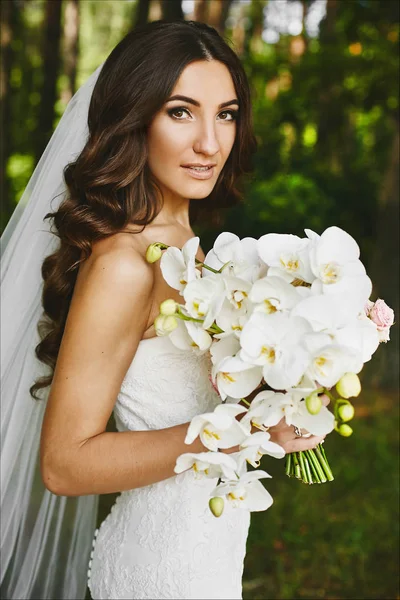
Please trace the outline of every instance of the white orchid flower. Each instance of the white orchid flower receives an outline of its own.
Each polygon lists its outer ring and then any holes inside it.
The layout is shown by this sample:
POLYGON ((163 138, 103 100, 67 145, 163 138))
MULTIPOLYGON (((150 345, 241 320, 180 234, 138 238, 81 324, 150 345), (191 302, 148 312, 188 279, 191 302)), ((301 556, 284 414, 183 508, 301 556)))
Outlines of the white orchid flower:
POLYGON ((198 324, 191 321, 184 321, 178 318, 178 326, 169 335, 170 339, 174 346, 182 350, 191 350, 199 354, 204 354, 211 346, 212 342, 212 338, 210 334, 202 328, 201 324, 198 324))
POLYGON ((304 399, 316 391, 320 386, 318 386, 315 380, 313 380, 305 373, 297 386, 286 389, 287 393, 291 394, 294 398, 299 400, 304 399))
MULTIPOLYGON (((239 276, 247 281, 252 282, 267 273, 265 267, 260 260, 257 251, 257 240, 249 237, 241 239, 235 234, 228 232, 224 232, 216 238, 213 248, 207 255, 204 263, 219 271, 223 266, 224 268, 222 272, 231 275, 239 276)), ((203 276, 208 276, 210 272, 203 268, 203 276)))
POLYGON ((245 439, 246 433, 244 429, 236 419, 236 416, 247 411, 245 407, 240 406, 236 404, 221 404, 216 407, 214 412, 201 414, 194 417, 189 425, 185 441, 186 444, 190 444, 199 436, 204 446, 213 451, 220 449, 229 448, 239 444, 245 439))
POLYGON ((314 415, 309 413, 305 401, 294 395, 289 393, 278 393, 262 392, 253 400, 252 404, 256 401, 255 407, 250 408, 244 419, 250 418, 252 422, 256 419, 261 422, 264 426, 269 427, 277 425, 283 417, 288 425, 292 425, 302 428, 315 435, 324 435, 332 431, 334 427, 334 415, 323 405, 318 413, 314 415))
POLYGON ((212 368, 212 378, 218 388, 222 401, 228 396, 235 398, 242 398, 247 396, 255 390, 261 382, 262 376, 262 369, 261 367, 246 363, 238 356, 229 356, 212 368))
POLYGON ((309 365, 309 354, 302 344, 302 339, 306 333, 313 331, 310 325, 305 319, 298 317, 290 317, 288 313, 278 312, 267 315, 259 312, 254 312, 244 327, 240 338, 241 348, 239 356, 246 363, 262 367, 264 380, 273 388, 280 390, 297 385, 309 365))
POLYGON ((311 325, 314 331, 328 334, 334 343, 352 348, 361 353, 363 363, 369 361, 379 344, 379 337, 375 326, 368 318, 358 316, 358 309, 359 301, 354 302, 355 296, 329 295, 314 295, 303 300, 294 307, 291 314, 305 318, 311 325))
POLYGON ((214 337, 212 345, 210 349, 211 358, 213 365, 217 365, 227 358, 227 357, 236 355, 240 348, 240 342, 233 333, 223 338, 216 338, 214 337))
POLYGON ((193 280, 186 285, 183 294, 185 301, 185 307, 189 315, 194 318, 203 320, 202 327, 207 330, 212 324, 219 313, 225 298, 225 289, 222 277, 213 275, 211 276, 193 280))
POLYGON ((259 428, 275 426, 285 415, 286 406, 291 404, 291 400, 288 395, 280 392, 276 392, 269 390, 261 392, 255 396, 248 411, 244 416, 241 421, 242 426, 246 428, 249 434, 252 425, 259 428))
POLYGON ((179 291, 182 296, 187 283, 200 277, 201 273, 196 268, 195 260, 199 245, 199 237, 196 236, 188 240, 184 245, 181 250, 175 247, 171 246, 164 252, 161 258, 160 265, 163 277, 169 286, 179 291))
POLYGON ((218 334, 218 337, 222 338, 234 333, 236 337, 240 338, 241 331, 248 318, 248 315, 252 312, 253 308, 252 304, 249 299, 249 293, 251 289, 251 284, 247 281, 238 277, 221 275, 225 288, 225 298, 219 312, 216 316, 216 324, 223 330, 224 334, 218 334))
POLYGON ((296 304, 302 300, 302 296, 298 291, 299 288, 293 286, 282 278, 274 276, 268 276, 255 282, 252 287, 249 296, 250 301, 255 305, 254 311, 270 314, 279 311, 292 309, 296 304))
POLYGON ((246 461, 255 468, 259 467, 261 459, 263 455, 269 455, 275 458, 282 458, 286 455, 284 449, 276 443, 270 441, 270 433, 260 431, 253 434, 246 438, 246 440, 240 444, 240 452, 237 459, 238 461, 238 469, 241 473, 242 464, 246 461))
POLYGON ((271 478, 269 474, 262 470, 258 470, 244 473, 238 480, 218 485, 211 493, 211 496, 224 496, 233 507, 246 509, 250 511, 262 511, 267 509, 273 504, 273 498, 264 487, 259 480, 263 478, 271 478))
POLYGON ((226 480, 235 480, 238 476, 237 474, 238 468, 237 464, 233 457, 221 452, 204 452, 200 453, 186 453, 179 456, 173 471, 178 474, 191 468, 195 471, 196 478, 206 477, 211 478, 220 478, 226 480))
POLYGON ((311 240, 288 234, 275 234, 271 233, 263 236, 259 239, 257 244, 259 256, 269 268, 268 272, 268 276, 278 276, 290 282, 298 278, 311 284, 315 278, 311 270, 308 249, 311 240))
POLYGON ((348 233, 336 226, 332 226, 326 229, 320 236, 311 230, 305 229, 306 234, 311 241, 309 248, 310 263, 312 271, 317 280, 312 286, 323 293, 342 293, 349 294, 349 299, 353 294, 360 298, 360 311, 372 292, 372 284, 365 272, 365 267, 359 259, 360 251, 358 244, 348 233))
POLYGON ((304 335, 304 343, 311 355, 311 359, 307 371, 307 375, 312 379, 318 382, 318 384, 329 388, 335 385, 340 378, 347 372, 352 372, 357 373, 362 369, 363 363, 361 353, 355 349, 348 346, 339 345, 332 342, 331 336, 323 333, 313 333, 304 335))

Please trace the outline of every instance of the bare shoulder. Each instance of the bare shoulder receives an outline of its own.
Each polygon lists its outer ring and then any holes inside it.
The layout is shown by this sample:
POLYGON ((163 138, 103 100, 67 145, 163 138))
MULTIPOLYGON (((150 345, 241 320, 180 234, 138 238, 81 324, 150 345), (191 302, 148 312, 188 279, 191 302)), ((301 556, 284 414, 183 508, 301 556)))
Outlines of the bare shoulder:
POLYGON ((135 240, 135 236, 128 234, 117 234, 95 242, 92 247, 92 254, 81 266, 78 278, 82 280, 91 277, 106 279, 110 285, 114 284, 121 285, 127 289, 132 285, 143 288, 151 288, 154 281, 154 270, 151 265, 146 260, 140 243, 135 240))

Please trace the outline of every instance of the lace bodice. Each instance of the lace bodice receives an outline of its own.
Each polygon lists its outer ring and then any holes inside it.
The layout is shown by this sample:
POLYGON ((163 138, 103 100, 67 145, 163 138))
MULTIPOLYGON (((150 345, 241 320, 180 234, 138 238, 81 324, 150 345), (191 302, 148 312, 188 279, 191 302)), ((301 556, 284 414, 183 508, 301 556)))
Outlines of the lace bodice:
POLYGON ((114 411, 117 427, 121 430, 161 429, 189 421, 197 414, 213 410, 220 401, 210 382, 211 362, 208 353, 201 355, 177 349, 167 336, 142 340, 139 345, 135 357, 124 378, 114 411))
MULTIPOLYGON (((214 479, 196 479, 194 471, 190 470, 171 478, 148 486, 121 493, 108 516, 96 533, 89 569, 89 586, 93 598, 165 599, 236 599, 241 598, 241 581, 249 519, 248 511, 227 507, 219 520, 212 516, 208 507, 209 494, 218 482, 214 479)), ((211 366, 208 353, 199 355, 175 348, 168 338, 160 337, 141 341, 123 382, 114 410, 118 430, 140 430, 164 428, 190 421, 194 415, 212 410, 220 401, 209 379, 211 366)))

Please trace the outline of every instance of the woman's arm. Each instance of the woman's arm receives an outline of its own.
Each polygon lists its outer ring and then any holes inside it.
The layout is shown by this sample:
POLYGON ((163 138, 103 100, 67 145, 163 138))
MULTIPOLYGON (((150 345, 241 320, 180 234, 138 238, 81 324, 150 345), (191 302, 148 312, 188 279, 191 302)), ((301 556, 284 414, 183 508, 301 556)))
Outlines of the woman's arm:
POLYGON ((116 432, 106 432, 106 426, 122 382, 146 327, 151 308, 150 300, 154 281, 153 268, 133 248, 117 248, 105 253, 92 255, 78 276, 59 353, 42 429, 41 448, 41 469, 45 486, 54 493, 69 496, 108 493, 144 486, 173 476, 176 457, 185 452, 200 452, 206 450, 198 438, 191 446, 184 444, 188 423, 161 430, 116 432))

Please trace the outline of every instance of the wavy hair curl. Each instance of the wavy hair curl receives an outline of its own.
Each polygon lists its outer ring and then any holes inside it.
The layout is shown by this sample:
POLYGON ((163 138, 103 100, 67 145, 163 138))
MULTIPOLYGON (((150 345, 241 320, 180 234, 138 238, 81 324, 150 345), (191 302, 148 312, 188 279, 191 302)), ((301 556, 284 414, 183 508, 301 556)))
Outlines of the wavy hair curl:
POLYGON ((51 384, 80 263, 90 257, 93 242, 122 231, 129 223, 144 226, 152 222, 162 208, 162 196, 147 165, 147 129, 152 119, 167 100, 184 68, 195 60, 218 60, 229 69, 239 101, 240 108, 234 145, 214 188, 208 197, 190 204, 191 223, 206 218, 209 224, 217 224, 222 211, 239 203, 241 196, 238 186, 241 176, 252 171, 251 158, 257 146, 253 132, 249 83, 237 55, 213 28, 203 23, 191 21, 168 22, 156 21, 130 32, 113 50, 103 65, 92 94, 88 116, 88 140, 79 156, 64 169, 67 194, 57 210, 46 215, 60 241, 58 249, 44 260, 42 267, 43 286, 42 303, 44 312, 38 326, 41 341, 35 348, 37 358, 51 368, 50 374, 36 380, 30 389, 32 397, 38 399, 38 392, 51 384))

